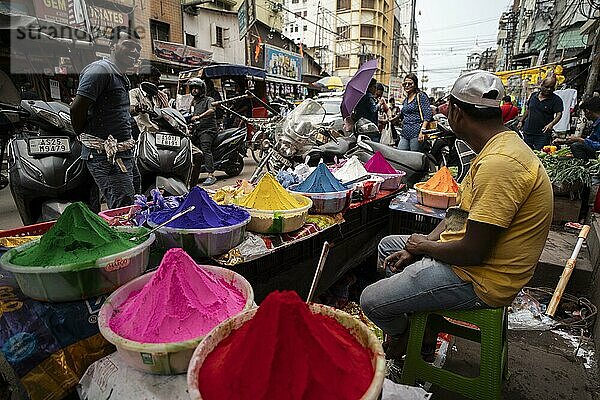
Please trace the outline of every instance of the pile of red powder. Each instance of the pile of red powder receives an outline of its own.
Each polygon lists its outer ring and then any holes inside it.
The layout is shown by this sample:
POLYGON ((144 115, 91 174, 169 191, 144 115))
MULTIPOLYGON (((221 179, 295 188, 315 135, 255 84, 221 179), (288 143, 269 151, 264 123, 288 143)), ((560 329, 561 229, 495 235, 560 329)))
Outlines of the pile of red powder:
POLYGON ((264 400, 305 400, 320 399, 355 400, 361 398, 367 390, 374 376, 370 350, 362 346, 346 329, 331 317, 311 313, 308 307, 295 292, 273 292, 263 302, 253 318, 228 336, 208 355, 199 372, 200 392, 204 400, 241 399, 264 400))

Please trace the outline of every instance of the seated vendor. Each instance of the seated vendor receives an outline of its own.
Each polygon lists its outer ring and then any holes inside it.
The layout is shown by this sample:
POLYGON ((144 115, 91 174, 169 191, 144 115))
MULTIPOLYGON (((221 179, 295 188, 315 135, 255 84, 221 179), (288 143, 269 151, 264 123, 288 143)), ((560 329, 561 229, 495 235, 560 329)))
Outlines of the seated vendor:
POLYGON ((556 144, 569 143, 571 151, 574 157, 586 160, 597 158, 596 151, 600 151, 600 97, 592 97, 581 104, 581 108, 584 112, 587 119, 593 121, 591 134, 586 138, 575 136, 570 136, 563 140, 558 139, 553 142, 556 144))
MULTIPOLYGON (((452 88, 448 116, 449 122, 457 137, 467 142, 478 155, 472 162, 470 170, 460 186, 457 206, 448 210, 445 218, 429 235, 387 236, 378 245, 379 264, 386 270, 388 277, 368 286, 361 295, 361 306, 367 316, 387 334, 388 339, 384 345, 388 358, 400 359, 405 351, 408 329, 408 314, 412 312, 443 310, 463 310, 507 306, 532 277, 547 237, 552 219, 553 193, 549 179, 538 158, 515 132, 509 131, 503 126, 500 105, 504 90, 501 80, 490 72, 474 71, 460 76, 452 88)), ((423 353, 435 352, 436 332, 427 332, 423 353)))

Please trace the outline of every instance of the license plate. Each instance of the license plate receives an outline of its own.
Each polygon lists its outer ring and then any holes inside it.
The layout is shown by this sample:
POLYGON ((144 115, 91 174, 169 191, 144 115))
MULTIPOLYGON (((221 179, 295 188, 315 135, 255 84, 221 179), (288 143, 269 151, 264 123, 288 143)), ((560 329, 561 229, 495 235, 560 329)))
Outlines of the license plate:
POLYGON ((173 135, 159 134, 157 133, 155 137, 157 146, 161 146, 168 147, 177 148, 181 146, 181 137, 173 135))
POLYGON ((28 150, 30 155, 38 155, 59 154, 70 153, 70 142, 68 137, 40 137, 38 138, 30 138, 28 141, 28 150))

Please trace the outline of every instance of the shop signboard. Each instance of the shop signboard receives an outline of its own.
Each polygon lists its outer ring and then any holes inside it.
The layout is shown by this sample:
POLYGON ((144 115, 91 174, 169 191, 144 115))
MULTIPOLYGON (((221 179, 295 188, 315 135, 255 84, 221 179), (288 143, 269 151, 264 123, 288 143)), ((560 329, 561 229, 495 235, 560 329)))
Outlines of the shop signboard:
POLYGON ((101 7, 89 3, 87 6, 88 15, 92 28, 99 28, 103 30, 117 26, 129 26, 129 17, 127 13, 101 7))
POLYGON ((185 46, 184 56, 183 63, 193 66, 200 66, 212 61, 212 52, 199 49, 189 46, 185 46))
POLYGON ((265 63, 264 63, 267 74, 278 77, 300 81, 302 77, 302 58, 300 55, 275 47, 268 45, 264 45, 265 53, 265 63))
POLYGON ((183 63, 185 49, 184 45, 163 41, 158 40, 154 40, 154 53, 157 57, 176 62, 183 63))
POLYGON ((255 0, 244 0, 240 6, 238 10, 238 25, 240 38, 244 37, 256 21, 256 15, 255 0))
POLYGON ((34 4, 36 16, 41 19, 65 25, 69 25, 69 12, 73 6, 71 0, 34 0, 34 4))
POLYGON ((192 66, 198 66, 206 64, 212 60, 212 52, 203 50, 197 48, 176 43, 167 42, 158 40, 154 40, 154 53, 157 57, 176 62, 186 64, 192 66))

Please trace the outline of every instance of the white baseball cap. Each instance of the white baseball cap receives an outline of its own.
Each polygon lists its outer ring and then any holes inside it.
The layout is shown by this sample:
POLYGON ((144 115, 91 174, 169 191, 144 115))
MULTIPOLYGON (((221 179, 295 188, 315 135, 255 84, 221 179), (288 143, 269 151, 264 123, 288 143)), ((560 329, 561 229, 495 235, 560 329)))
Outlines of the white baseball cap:
POLYGON ((454 97, 462 102, 474 105, 479 108, 495 108, 500 107, 501 100, 504 96, 504 87, 500 78, 492 73, 487 71, 479 70, 475 70, 463 74, 456 80, 450 93, 454 97))

